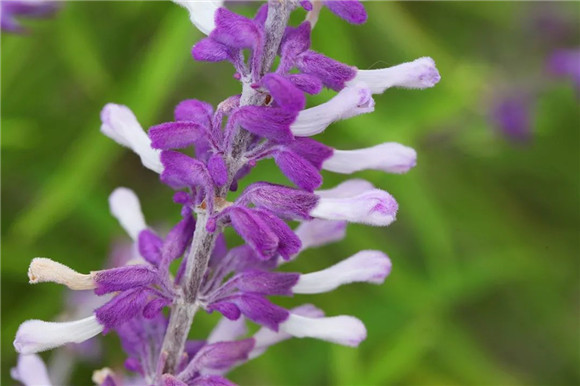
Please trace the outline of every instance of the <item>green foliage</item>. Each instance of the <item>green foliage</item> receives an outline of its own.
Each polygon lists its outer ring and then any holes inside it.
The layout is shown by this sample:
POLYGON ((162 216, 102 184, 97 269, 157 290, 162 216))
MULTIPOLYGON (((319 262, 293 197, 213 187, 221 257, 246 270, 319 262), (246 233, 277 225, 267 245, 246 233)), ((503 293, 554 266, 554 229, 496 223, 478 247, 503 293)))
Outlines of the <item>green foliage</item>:
MULTIPOLYGON (((570 84, 545 80, 542 65, 550 47, 532 43, 540 34, 526 27, 531 14, 546 11, 578 16, 579 4, 485 3, 438 2, 434 3, 366 2, 370 21, 364 26, 347 25, 325 10, 313 34, 315 49, 361 68, 377 68, 428 55, 435 59, 443 79, 436 88, 424 91, 390 90, 376 98, 376 113, 335 124, 319 139, 340 149, 358 148, 395 140, 417 148, 419 165, 407 175, 397 176, 368 171, 358 175, 391 192, 401 204, 398 221, 387 229, 350 226, 345 241, 310 252, 287 268, 305 272, 327 266, 361 249, 381 249, 389 254, 395 268, 383 286, 352 285, 328 294, 279 300, 286 306, 312 301, 330 314, 354 314, 367 324, 369 338, 356 350, 298 338, 274 347, 265 355, 232 372, 232 380, 244 385, 351 385, 578 384, 578 271, 580 204, 580 117, 577 98, 570 84), (530 144, 509 144, 486 119, 491 98, 511 83, 542 91, 535 110, 534 136, 530 144)), ((111 242, 126 237, 107 209, 107 195, 117 186, 131 187, 140 196, 149 224, 167 228, 179 215, 168 188, 159 184, 155 175, 141 167, 137 158, 99 133, 99 111, 106 102, 127 103, 145 127, 171 119, 173 107, 179 100, 192 97, 215 102, 240 91, 228 64, 195 63, 189 55, 190 46, 201 36, 189 23, 186 12, 167 2, 67 2, 53 20, 33 22, 29 36, 2 35, 2 83, 2 383, 9 384, 8 374, 16 359, 11 343, 19 323, 28 318, 53 319, 64 309, 62 288, 49 284, 28 286, 25 272, 32 256, 49 256, 84 272, 104 266, 111 242)), ((116 337, 106 337, 105 355, 118 363, 84 364, 75 373, 74 384, 87 384, 93 368, 122 366, 116 337)), ((272 163, 266 162, 255 170, 245 183, 263 179, 285 182, 272 163)), ((214 316, 196 318, 195 335, 209 329, 214 316)), ((325 186, 333 186, 345 177, 325 173, 325 186)), ((578 28, 575 24, 569 46, 578 46, 578 28)), ((326 91, 308 102, 316 104, 332 95, 326 91)))

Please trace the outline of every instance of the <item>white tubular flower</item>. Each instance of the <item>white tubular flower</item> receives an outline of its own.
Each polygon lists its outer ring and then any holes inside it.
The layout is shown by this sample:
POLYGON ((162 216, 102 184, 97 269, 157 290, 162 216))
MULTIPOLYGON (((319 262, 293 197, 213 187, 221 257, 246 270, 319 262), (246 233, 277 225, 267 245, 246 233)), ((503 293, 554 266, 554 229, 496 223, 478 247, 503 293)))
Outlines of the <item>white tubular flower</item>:
POLYGON ((337 316, 331 317, 313 318, 301 316, 291 313, 288 319, 279 325, 280 330, 298 338, 310 337, 335 343, 347 346, 355 347, 367 337, 366 329, 363 323, 358 319, 351 316, 337 316))
POLYGON ((361 251, 354 255, 326 269, 317 272, 301 275, 296 285, 292 287, 292 292, 300 294, 310 294, 321 293, 331 291, 342 285, 357 282, 367 282, 377 284, 382 284, 384 280, 391 270, 391 261, 385 254, 379 251, 361 251))
POLYGON ((338 241, 344 238, 346 234, 346 222, 342 221, 331 221, 316 219, 303 222, 296 228, 294 232, 299 238, 302 245, 301 250, 303 250, 324 245, 338 241))
POLYGON ((28 271, 29 283, 34 284, 44 282, 53 282, 64 285, 73 290, 87 290, 97 288, 92 274, 81 274, 77 272, 65 265, 54 261, 48 258, 37 257, 32 260, 28 271))
MULTIPOLYGON (((283 331, 276 332, 266 327, 263 327, 255 333, 253 337, 255 340, 255 344, 254 348, 249 355, 249 359, 252 359, 262 354, 270 346, 288 339, 289 339, 293 336, 288 333, 283 331)), ((311 304, 305 304, 291 310, 291 314, 311 318, 320 318, 324 317, 324 312, 311 304)))
POLYGON ((374 111, 374 101, 372 98, 370 90, 364 85, 355 84, 354 86, 346 87, 330 100, 318 106, 303 110, 299 114, 296 120, 290 127, 293 134, 300 137, 311 136, 321 133, 332 123, 336 121, 349 118, 358 115, 374 111))
POLYGON ((393 222, 396 218, 396 214, 398 209, 398 205, 394 198, 387 192, 377 189, 370 189, 354 196, 334 198, 321 196, 318 204, 309 214, 314 217, 329 220, 345 220, 350 222, 367 224, 377 226, 386 226, 393 222))
POLYGON ((163 167, 160 160, 160 151, 151 147, 151 141, 139 123, 131 110, 126 106, 108 103, 101 112, 101 117, 102 123, 101 128, 101 132, 118 143, 131 149, 139 155, 144 166, 158 173, 163 172, 163 167))
POLYGON ((95 336, 103 331, 103 327, 97 320, 96 316, 93 315, 84 319, 68 322, 49 322, 38 320, 28 320, 21 324, 17 332, 13 344, 17 352, 21 354, 31 354, 51 349, 69 343, 80 343, 89 339, 95 336))
POLYGON ((137 241, 139 233, 147 228, 138 197, 131 189, 120 187, 113 191, 109 197, 109 203, 110 211, 133 240, 137 241))
POLYGON ((22 383, 25 386, 51 386, 51 382, 48 376, 47 368, 42 360, 38 355, 32 354, 28 355, 19 355, 17 365, 16 367, 11 369, 10 373, 12 378, 17 381, 22 383))
POLYGON ((177 4, 185 8, 189 11, 191 21, 200 31, 206 35, 209 35, 212 30, 215 29, 215 23, 214 16, 217 9, 223 5, 223 1, 217 0, 172 0, 177 4))
POLYGON ((247 334, 247 327, 246 322, 244 317, 239 317, 238 319, 233 321, 226 318, 222 317, 218 323, 213 329, 207 339, 207 344, 219 342, 233 341, 247 334))
POLYGON ((396 143, 384 143, 369 148, 354 150, 335 150, 332 156, 324 162, 322 168, 333 172, 347 174, 367 169, 378 170, 393 173, 405 173, 416 165, 416 151, 409 147, 396 143))
POLYGON ((321 198, 343 198, 352 197, 367 191, 374 189, 374 186, 368 181, 361 179, 351 179, 343 182, 333 188, 324 190, 318 190, 314 192, 321 198))
POLYGON ((423 89, 432 87, 439 82, 441 78, 439 73, 432 58, 428 57, 423 57, 413 61, 382 69, 370 70, 357 70, 356 76, 345 85, 351 86, 360 82, 368 85, 373 94, 379 94, 392 87, 398 87, 414 89, 423 89))

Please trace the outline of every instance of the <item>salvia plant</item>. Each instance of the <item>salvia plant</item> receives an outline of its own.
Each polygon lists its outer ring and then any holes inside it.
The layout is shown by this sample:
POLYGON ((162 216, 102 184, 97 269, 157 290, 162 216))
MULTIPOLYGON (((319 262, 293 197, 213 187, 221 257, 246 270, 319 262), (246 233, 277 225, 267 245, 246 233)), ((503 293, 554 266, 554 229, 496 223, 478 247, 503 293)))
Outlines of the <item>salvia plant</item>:
POLYGON ((193 46, 192 56, 199 61, 232 63, 242 93, 226 98, 215 107, 196 99, 184 100, 175 107, 174 121, 153 126, 146 133, 129 107, 108 103, 101 112, 102 133, 138 154, 144 166, 159 174, 161 182, 176 190, 172 200, 181 207, 182 218, 163 238, 146 224, 136 195, 127 188, 117 188, 109 198, 111 211, 135 243, 129 260, 124 265, 83 274, 48 258, 33 258, 28 272, 30 283, 55 282, 74 290, 91 290, 104 300, 86 317, 67 322, 25 321, 19 328, 13 345, 21 355, 12 376, 28 384, 48 383, 46 369, 36 353, 70 343, 81 343, 101 333, 117 332, 127 356, 125 366, 133 375, 124 375, 106 368, 95 372, 92 380, 99 385, 232 385, 224 376, 230 369, 264 353, 269 346, 290 338, 314 338, 348 346, 357 346, 367 336, 363 322, 351 316, 325 316, 322 310, 309 303, 289 310, 274 304, 268 297, 323 293, 352 282, 382 283, 392 268, 389 258, 382 251, 364 250, 324 270, 311 273, 278 272, 280 266, 296 258, 303 250, 343 239, 347 222, 386 227, 395 220, 398 204, 390 194, 361 179, 350 179, 331 189, 317 190, 322 184, 321 169, 346 175, 366 169, 403 174, 416 164, 416 151, 397 143, 383 143, 365 149, 337 150, 310 138, 326 130, 333 122, 374 111, 373 95, 392 87, 421 89, 434 86, 440 78, 432 58, 425 57, 389 68, 364 70, 337 61, 310 49, 311 32, 323 7, 350 23, 361 24, 368 18, 363 5, 357 1, 322 1, 272 0, 262 5, 252 19, 236 14, 216 2, 181 1, 176 1, 188 10, 192 23, 208 36, 193 46), (250 184, 231 202, 228 195, 259 161, 271 158, 294 186, 282 186, 265 181, 250 184), (222 313, 223 317, 204 341, 187 340, 197 311, 222 313), (306 108, 305 94, 318 94, 324 86, 338 93, 324 104, 306 108), (230 226, 244 240, 244 244, 227 248, 223 231, 230 226), (290 14, 298 8, 308 11, 305 21, 297 26, 288 26, 290 14), (250 321, 262 327, 247 338, 246 323, 250 321), (286 220, 301 222, 293 231, 286 220), (180 258, 175 275, 169 267, 180 258), (195 157, 179 151, 193 148, 195 157))

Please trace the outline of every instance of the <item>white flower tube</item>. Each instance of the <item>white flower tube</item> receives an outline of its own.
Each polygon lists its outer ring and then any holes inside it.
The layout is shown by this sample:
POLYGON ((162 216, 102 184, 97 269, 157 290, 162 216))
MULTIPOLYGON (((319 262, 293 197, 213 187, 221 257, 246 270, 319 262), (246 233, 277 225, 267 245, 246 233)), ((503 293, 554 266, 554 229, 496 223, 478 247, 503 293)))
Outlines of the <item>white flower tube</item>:
POLYGON ((315 194, 323 198, 343 198, 352 197, 360 194, 367 191, 373 190, 374 188, 373 184, 368 181, 361 179, 350 179, 341 183, 335 187, 330 189, 320 190, 315 191, 315 194))
POLYGON ((21 354, 31 354, 51 349, 69 343, 80 343, 89 339, 95 336, 103 331, 103 327, 97 320, 95 315, 83 319, 69 322, 49 322, 38 320, 28 320, 21 324, 17 332, 13 344, 17 352, 21 354))
MULTIPOLYGON (((276 332, 266 327, 263 327, 253 335, 255 342, 254 348, 249 355, 249 359, 252 359, 262 354, 268 347, 285 340, 290 339, 292 335, 283 331, 276 332)), ((311 318, 320 318, 324 317, 324 312, 311 304, 306 304, 297 307, 291 310, 291 314, 311 318)))
POLYGON ((376 226, 386 226, 395 221, 398 205, 394 198, 387 192, 377 189, 373 189, 354 196, 343 198, 329 198, 321 197, 318 204, 309 214, 313 217, 330 220, 345 220, 350 222, 366 224, 376 226))
POLYGON ((340 316, 317 318, 311 318, 297 315, 291 313, 288 319, 279 325, 280 330, 298 338, 310 337, 327 341, 347 346, 355 347, 366 338, 366 329, 363 323, 359 320, 351 316, 340 316))
POLYGON ((126 106, 108 103, 101 112, 101 117, 102 123, 101 128, 101 132, 115 141, 122 145, 130 148, 139 155, 144 166, 158 173, 163 172, 163 166, 160 160, 160 151, 151 147, 151 141, 139 123, 131 110, 126 106))
POLYGON ((428 57, 423 57, 413 61, 382 69, 368 70, 357 70, 356 76, 345 85, 350 86, 360 83, 364 83, 369 87, 373 94, 379 94, 392 87, 398 87, 414 89, 423 89, 432 87, 439 82, 441 78, 439 73, 432 58, 428 57))
POLYGON ((213 329, 207 339, 207 344, 210 344, 218 342, 233 341, 247 334, 247 327, 245 319, 242 315, 236 320, 230 320, 224 317, 222 317, 218 323, 213 329))
POLYGON ((19 355, 16 368, 12 368, 10 374, 13 379, 20 382, 25 386, 51 386, 51 384, 45 364, 39 356, 34 354, 28 355, 19 355))
POLYGON ((364 85, 360 85, 356 84, 350 87, 346 87, 326 103, 307 109, 301 111, 296 120, 290 127, 293 134, 300 137, 316 135, 322 132, 332 123, 339 120, 374 111, 374 101, 372 98, 370 90, 364 85))
POLYGON ((136 241, 140 232, 146 229, 147 227, 138 197, 131 189, 120 187, 113 191, 109 197, 109 205, 112 215, 118 220, 121 225, 133 240, 136 241))
POLYGON ((296 228, 294 232, 300 239, 302 245, 301 250, 303 250, 324 245, 341 240, 346 236, 346 222, 342 221, 331 221, 316 219, 303 222, 296 228))
POLYGON ((223 1, 217 0, 173 0, 175 3, 180 5, 189 11, 191 21, 200 31, 206 35, 209 35, 214 28, 215 30, 215 23, 214 16, 217 9, 223 5, 223 1))
POLYGON ((82 274, 77 272, 65 265, 54 261, 48 258, 37 257, 32 260, 28 270, 29 283, 34 284, 44 282, 53 282, 64 285, 73 290, 87 290, 97 288, 92 274, 82 274))
POLYGON ((292 293, 303 294, 310 294, 321 293, 331 291, 342 285, 357 282, 367 282, 377 284, 382 283, 391 270, 391 263, 389 258, 383 252, 367 250, 368 251, 361 251, 354 255, 326 269, 316 272, 301 275, 297 283, 292 288, 292 293))
POLYGON ((354 150, 334 150, 333 155, 328 159, 324 161, 322 168, 333 172, 347 174, 367 169, 378 170, 393 173, 404 173, 416 165, 416 151, 409 147, 396 143, 384 143, 369 148, 354 150))

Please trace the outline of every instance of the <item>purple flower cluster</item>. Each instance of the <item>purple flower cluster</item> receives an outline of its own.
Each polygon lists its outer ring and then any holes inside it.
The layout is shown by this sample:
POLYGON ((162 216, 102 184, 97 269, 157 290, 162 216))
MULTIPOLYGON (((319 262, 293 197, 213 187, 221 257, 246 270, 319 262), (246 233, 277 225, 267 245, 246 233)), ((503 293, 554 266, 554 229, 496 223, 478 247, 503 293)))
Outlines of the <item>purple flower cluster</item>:
POLYGON ((208 36, 195 44, 191 53, 197 61, 231 61, 243 93, 225 99, 215 109, 207 103, 193 99, 183 101, 175 107, 174 120, 151 127, 146 134, 129 108, 112 103, 103 107, 101 132, 139 155, 144 166, 159 174, 161 182, 176 190, 173 199, 181 208, 182 219, 163 238, 147 226, 136 195, 127 188, 117 188, 110 197, 111 211, 134 241, 134 258, 124 266, 82 274, 47 258, 35 258, 29 268, 30 283, 57 282, 75 290, 93 290, 96 296, 114 296, 85 319, 60 323, 29 320, 20 325, 14 344, 18 352, 29 355, 70 342, 80 343, 100 333, 116 331, 128 356, 124 367, 139 375, 139 382, 106 369, 96 372, 93 379, 97 384, 231 385, 223 376, 230 369, 263 353, 269 346, 292 337, 309 337, 354 347, 367 337, 363 322, 349 315, 325 317, 323 311, 308 304, 289 310, 274 304, 269 297, 323 293, 352 282, 382 283, 392 268, 389 258, 380 251, 364 250, 326 269, 308 274, 276 271, 279 266, 297 257, 301 251, 343 239, 347 222, 386 226, 395 220, 398 204, 390 194, 363 180, 351 179, 331 189, 320 190, 322 169, 347 175, 367 168, 403 174, 416 164, 415 150, 396 143, 386 143, 363 149, 338 151, 309 137, 325 131, 333 122, 374 111, 373 95, 392 87, 423 89, 434 85, 441 79, 432 59, 424 58, 385 69, 363 70, 339 62, 310 49, 311 30, 323 5, 346 21, 360 25, 368 15, 359 1, 273 1, 263 5, 250 20, 212 2, 177 1, 189 10, 192 22, 208 36), (240 181, 260 160, 272 158, 293 186, 278 185, 264 181, 248 185, 234 201, 228 201, 228 192, 238 190, 240 181), (186 340, 197 310, 220 313, 224 317, 205 341, 186 340), (338 93, 326 103, 306 109, 305 94, 317 94, 324 86, 338 93), (290 12, 301 7, 309 11, 306 21, 295 27, 287 26, 290 12), (228 248, 223 233, 230 227, 244 240, 244 244, 228 248), (261 330, 247 338, 246 321, 262 325, 261 330), (181 258, 176 274, 170 272, 170 264, 181 258), (285 221, 301 222, 293 231, 285 221), (271 68, 276 55, 280 60, 275 70, 271 68), (183 151, 193 149, 195 157, 183 151), (169 308, 169 318, 162 312, 169 308))
MULTIPOLYGON (((542 67, 530 65, 530 69, 535 72, 535 76, 528 76, 520 81, 514 81, 514 75, 520 73, 521 68, 518 60, 518 66, 511 70, 511 78, 505 80, 494 88, 492 102, 488 104, 490 120, 498 130, 499 135, 513 143, 522 144, 530 142, 534 136, 535 114, 540 96, 560 80, 562 84, 568 84, 575 90, 576 96, 580 98, 580 47, 569 44, 579 35, 575 30, 576 20, 565 13, 563 8, 553 7, 554 4, 542 3, 530 8, 531 14, 521 14, 523 23, 522 27, 527 30, 527 39, 533 42, 533 51, 526 53, 535 57, 539 56, 544 58, 542 67)), ((522 51, 520 55, 525 55, 526 51, 522 51)))
POLYGON ((28 18, 40 18, 52 15, 58 8, 57 2, 50 0, 0 0, 0 29, 4 31, 22 33, 27 30, 22 26, 18 20, 19 17, 28 18))
POLYGON ((556 77, 567 79, 571 81, 575 88, 577 95, 580 95, 580 48, 576 48, 574 49, 559 49, 554 51, 548 59, 547 67, 550 74, 556 77))

